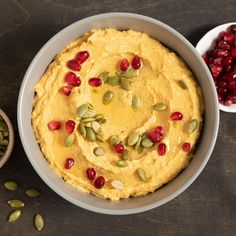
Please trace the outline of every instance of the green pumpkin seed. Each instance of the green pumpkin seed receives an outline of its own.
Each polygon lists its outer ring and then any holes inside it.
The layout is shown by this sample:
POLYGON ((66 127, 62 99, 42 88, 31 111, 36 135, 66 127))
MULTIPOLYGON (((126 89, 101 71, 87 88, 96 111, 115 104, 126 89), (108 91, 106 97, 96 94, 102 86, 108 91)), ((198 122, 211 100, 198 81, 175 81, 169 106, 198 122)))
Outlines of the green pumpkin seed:
POLYGON ((119 137, 116 135, 114 135, 110 137, 109 140, 109 144, 112 146, 118 144, 120 141, 119 137))
POLYGON ((105 153, 103 148, 101 147, 96 147, 95 149, 94 147, 93 153, 97 156, 103 156, 105 153))
POLYGON ((127 91, 131 90, 131 85, 130 81, 124 78, 121 78, 121 88, 127 91))
POLYGON ((95 133, 91 127, 86 127, 86 139, 91 142, 95 142, 96 141, 96 137, 95 133))
POLYGON ((185 90, 189 88, 187 86, 183 80, 178 80, 178 84, 181 88, 185 90))
POLYGON ((142 181, 146 182, 147 180, 147 176, 146 171, 142 168, 138 168, 137 171, 139 177, 142 181))
POLYGON ((136 151, 137 150, 138 150, 140 146, 142 139, 142 137, 140 135, 139 138, 134 147, 136 151))
POLYGON ((137 140, 138 142, 139 137, 139 133, 138 132, 135 132, 131 133, 128 137, 127 144, 130 146, 134 146, 132 145, 136 144, 137 140))
POLYGON ((141 137, 142 139, 143 140, 147 138, 148 138, 148 133, 146 132, 144 132, 141 137))
POLYGON ((91 124, 92 129, 96 132, 94 133, 101 133, 101 126, 99 122, 95 121, 94 120, 91 124))
POLYGON ((192 133, 197 129, 198 125, 198 120, 197 119, 193 119, 189 122, 188 129, 188 133, 191 134, 192 133))
POLYGON ((99 120, 98 122, 101 124, 103 124, 107 122, 107 120, 103 118, 104 119, 99 120))
POLYGON ((93 110, 89 110, 81 117, 84 118, 90 118, 94 117, 95 113, 93 110))
POLYGON ((43 229, 44 225, 44 220, 41 214, 36 214, 34 219, 34 223, 35 227, 38 231, 41 231, 43 229))
POLYGON ((143 147, 147 148, 151 148, 154 144, 149 138, 145 138, 142 142, 143 143, 141 143, 143 147))
POLYGON ((20 208, 25 206, 24 202, 20 200, 16 199, 11 199, 13 200, 10 200, 6 203, 9 203, 7 204, 14 208, 20 208))
POLYGON ((4 140, 0 140, 0 146, 7 146, 9 142, 7 139, 2 139, 4 140))
POLYGON ((90 110, 94 110, 94 107, 91 103, 87 103, 89 111, 90 110))
POLYGON ((65 140, 65 146, 68 147, 72 146, 74 142, 76 137, 75 134, 71 134, 67 136, 65 140))
POLYGON ((120 74, 121 77, 130 78, 134 77, 138 75, 138 70, 130 69, 120 74))
POLYGON ((106 82, 109 78, 109 72, 105 71, 101 73, 100 73, 98 77, 103 80, 103 83, 107 83, 106 82))
POLYGON ((104 119, 104 114, 98 114, 94 116, 95 120, 98 121, 104 119))
POLYGON ((122 158, 124 161, 131 160, 130 152, 128 150, 124 150, 122 154, 122 158))
POLYGON ((120 167, 125 167, 129 164, 125 161, 123 160, 118 160, 116 163, 117 166, 120 167))
POLYGON ((89 105, 87 104, 82 104, 84 105, 79 106, 76 111, 76 113, 79 117, 83 117, 85 115, 89 108, 89 105))
POLYGON ((108 84, 112 86, 115 86, 120 84, 121 82, 121 78, 118 76, 113 76, 109 77, 107 81, 106 80, 107 84, 108 84))
POLYGON ((16 210, 14 211, 9 215, 8 222, 13 222, 18 220, 21 215, 21 210, 16 210))
POLYGON ((107 104, 111 103, 112 100, 114 96, 114 93, 112 91, 108 91, 104 94, 103 99, 103 104, 105 105, 109 105, 107 104))
POLYGON ((104 142, 104 137, 100 134, 96 134, 96 140, 102 142, 104 142))
POLYGON ((116 180, 112 180, 111 183, 112 186, 116 189, 120 190, 124 189, 124 184, 120 181, 116 180))
POLYGON ((135 111, 139 110, 142 106, 142 102, 140 97, 137 95, 135 95, 132 100, 132 106, 135 111))
POLYGON ((83 137, 85 138, 86 136, 86 131, 85 127, 81 122, 78 127, 78 130, 79 132, 82 136, 83 137))
POLYGON ((39 196, 40 194, 39 190, 35 189, 31 188, 33 189, 27 189, 25 192, 25 194, 29 197, 34 198, 39 196))
POLYGON ((0 131, 7 131, 8 129, 8 128, 5 122, 4 121, 0 121, 0 131))
POLYGON ((9 190, 13 191, 18 189, 18 184, 16 182, 12 181, 7 181, 4 183, 4 187, 9 190))
POLYGON ((81 119, 81 122, 84 123, 89 123, 96 120, 95 119, 94 117, 87 117, 89 118, 85 118, 81 119))
POLYGON ((9 132, 7 131, 3 131, 3 137, 8 137, 9 136, 9 132))
POLYGON ((166 110, 167 109, 167 105, 163 103, 159 102, 161 103, 157 103, 153 106, 154 110, 159 111, 166 110))

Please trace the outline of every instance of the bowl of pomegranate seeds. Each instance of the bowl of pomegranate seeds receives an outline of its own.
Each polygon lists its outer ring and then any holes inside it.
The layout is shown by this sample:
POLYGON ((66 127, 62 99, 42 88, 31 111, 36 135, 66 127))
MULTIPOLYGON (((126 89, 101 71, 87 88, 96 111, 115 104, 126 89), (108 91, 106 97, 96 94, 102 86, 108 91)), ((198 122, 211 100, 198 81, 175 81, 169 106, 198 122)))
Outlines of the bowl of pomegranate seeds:
POLYGON ((211 73, 217 91, 219 104, 219 108, 223 111, 228 112, 232 112, 236 113, 236 22, 232 22, 217 26, 205 34, 196 46, 197 50, 202 56, 208 67, 211 73))

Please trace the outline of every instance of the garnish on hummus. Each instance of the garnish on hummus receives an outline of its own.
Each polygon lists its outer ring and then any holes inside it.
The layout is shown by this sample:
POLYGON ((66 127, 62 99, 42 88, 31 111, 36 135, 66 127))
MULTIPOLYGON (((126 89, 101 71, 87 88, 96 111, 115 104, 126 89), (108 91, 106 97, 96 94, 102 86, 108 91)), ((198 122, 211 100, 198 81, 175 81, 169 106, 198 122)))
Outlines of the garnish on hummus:
POLYGON ((180 57, 156 40, 143 33, 131 30, 125 31, 118 31, 114 29, 96 29, 84 35, 67 46, 62 52, 57 55, 35 87, 36 94, 33 106, 32 121, 34 131, 43 153, 53 170, 67 182, 82 191, 91 193, 99 197, 115 200, 132 196, 140 196, 154 191, 170 181, 183 169, 188 165, 201 131, 203 107, 201 91, 189 69, 180 57))

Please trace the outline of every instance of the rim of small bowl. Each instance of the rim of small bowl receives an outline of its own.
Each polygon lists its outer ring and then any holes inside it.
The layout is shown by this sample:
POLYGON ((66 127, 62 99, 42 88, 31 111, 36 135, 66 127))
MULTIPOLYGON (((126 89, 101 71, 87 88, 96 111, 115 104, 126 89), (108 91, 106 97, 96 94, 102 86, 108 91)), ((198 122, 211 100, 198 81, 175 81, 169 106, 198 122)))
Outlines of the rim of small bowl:
MULTIPOLYGON (((208 50, 209 50, 214 46, 214 42, 215 40, 218 36, 220 32, 225 30, 230 26, 234 24, 236 24, 236 22, 232 22, 228 23, 225 23, 217 26, 208 31, 198 42, 195 48, 199 52, 201 56, 208 50), (207 48, 203 47, 208 40, 209 44, 211 45, 207 48), (211 41, 210 43, 209 41, 210 39, 211 41), (203 49, 204 48, 206 49, 203 49)), ((236 113, 236 104, 233 104, 229 106, 226 106, 220 103, 218 103, 219 109, 225 112, 236 113)))
POLYGON ((12 124, 10 120, 6 114, 1 108, 0 110, 0 116, 2 117, 6 124, 8 128, 9 136, 9 140, 8 138, 9 142, 7 148, 4 155, 0 158, 0 168, 6 163, 10 156, 12 152, 14 144, 14 132, 12 124))
MULTIPOLYGON (((28 77, 36 62, 40 57, 42 52, 54 41, 61 35, 71 28, 76 24, 80 24, 88 22, 91 20, 101 19, 106 19, 110 17, 127 17, 141 20, 145 21, 159 25, 183 41, 188 48, 190 48, 192 53, 197 57, 201 64, 208 78, 210 75, 210 73, 201 57, 190 42, 186 39, 178 32, 169 26, 162 22, 150 17, 138 14, 122 12, 114 12, 110 13, 104 13, 88 17, 81 20, 75 22, 63 29, 56 34, 50 39, 44 45, 38 52, 32 61, 26 72, 22 82, 19 94, 17 110, 17 117, 19 132, 23 147, 31 164, 37 173, 49 187, 53 190, 59 195, 68 201, 80 207, 94 212, 111 215, 125 215, 139 213, 153 209, 166 203, 173 199, 183 192, 187 188, 190 186, 203 170, 209 159, 213 150, 217 137, 218 130, 219 124, 219 109, 214 109, 216 116, 214 120, 214 131, 213 138, 211 144, 208 149, 206 156, 197 170, 181 187, 174 192, 163 199, 160 200, 147 205, 130 209, 121 210, 113 209, 106 209, 88 204, 76 199, 65 193, 61 191, 59 187, 52 182, 48 177, 43 175, 43 173, 34 160, 31 156, 31 151, 27 148, 24 132, 22 128, 23 124, 22 123, 21 113, 22 105, 23 93, 28 77)), ((212 90, 216 102, 217 100, 217 96, 216 91, 212 90)), ((212 87, 214 85, 212 81, 209 81, 212 87)))

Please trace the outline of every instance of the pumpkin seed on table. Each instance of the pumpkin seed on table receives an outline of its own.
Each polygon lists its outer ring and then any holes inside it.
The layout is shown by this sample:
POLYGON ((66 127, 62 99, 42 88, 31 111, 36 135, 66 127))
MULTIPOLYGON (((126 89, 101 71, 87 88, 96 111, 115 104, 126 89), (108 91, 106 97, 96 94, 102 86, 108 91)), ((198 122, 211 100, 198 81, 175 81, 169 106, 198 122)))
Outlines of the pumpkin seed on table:
POLYGON ((121 82, 121 78, 118 76, 113 76, 109 77, 107 81, 106 80, 107 84, 108 84, 112 86, 115 86, 120 84, 121 82))
POLYGON ((91 142, 92 142, 96 141, 96 137, 95 133, 91 127, 86 127, 86 139, 91 142))
POLYGON ((13 207, 14 208, 20 208, 25 206, 24 202, 20 200, 16 199, 11 199, 13 200, 10 200, 7 202, 9 206, 13 207))
POLYGON ((136 144, 137 140, 138 142, 139 137, 139 133, 138 132, 135 132, 131 133, 128 137, 127 144, 130 146, 134 146, 132 145, 136 144))
POLYGON ((105 72, 100 73, 98 77, 103 80, 103 83, 107 83, 106 82, 109 78, 109 72, 107 71, 103 71, 105 72))
POLYGON ((78 130, 81 135, 85 138, 86 136, 86 131, 85 127, 81 122, 78 127, 78 130))
POLYGON ((121 77, 130 78, 134 77, 138 75, 138 70, 130 69, 120 74, 121 77))
POLYGON ((121 78, 121 88, 127 91, 130 91, 131 89, 131 85, 130 81, 125 78, 121 78))
POLYGON ((8 218, 8 222, 13 222, 18 220, 21 215, 21 210, 17 209, 19 210, 16 210, 11 213, 10 214, 8 218))
POLYGON ((18 184, 16 182, 12 181, 7 181, 4 183, 4 187, 9 190, 13 191, 18 189, 18 184))
POLYGON ((89 123, 96 120, 95 119, 94 117, 89 117, 87 118, 82 118, 81 121, 83 123, 89 123))
POLYGON ((120 167, 127 167, 128 163, 126 161, 122 160, 118 160, 116 163, 117 166, 120 167))
POLYGON ((190 134, 194 132, 197 128, 198 126, 198 120, 197 119, 193 119, 189 122, 188 127, 188 133, 190 134))
POLYGON ((34 223, 35 227, 38 231, 41 231, 43 229, 44 225, 44 220, 41 214, 36 214, 34 219, 34 223))
POLYGON ((124 150, 122 154, 122 158, 124 161, 131 160, 130 152, 128 150, 124 150))
POLYGON ((149 138, 147 138, 141 141, 143 142, 141 143, 143 147, 147 148, 151 148, 154 144, 149 138))
POLYGON ((103 124, 107 122, 108 121, 104 118, 98 121, 100 124, 103 124))
POLYGON ((95 120, 98 121, 104 119, 105 115, 104 117, 104 114, 98 114, 94 116, 95 120))
POLYGON ((137 95, 135 95, 132 100, 132 106, 135 111, 139 110, 142 106, 142 102, 140 97, 137 95))
POLYGON ((148 138, 148 133, 146 132, 144 132, 141 137, 142 139, 142 140, 146 138, 148 138))
POLYGON ((162 111, 167 109, 167 105, 166 104, 159 102, 161 103, 157 103, 153 106, 154 110, 158 111, 162 111))
POLYGON ((187 86, 183 80, 178 80, 178 84, 181 88, 185 90, 189 88, 187 86))
POLYGON ((139 138, 134 147, 136 151, 137 149, 138 151, 138 149, 140 146, 142 139, 142 137, 140 135, 139 138))
POLYGON ((88 110, 89 109, 89 105, 87 104, 83 104, 77 108, 76 113, 79 117, 83 117, 88 110))
POLYGON ((72 146, 74 142, 76 137, 75 134, 71 134, 67 136, 65 140, 65 146, 68 147, 72 146))
POLYGON ((116 188, 114 189, 123 190, 124 189, 124 185, 121 181, 117 180, 112 180, 111 183, 112 187, 116 188))
POLYGON ((34 198, 39 196, 40 194, 39 190, 33 188, 31 189, 27 189, 25 192, 25 194, 29 197, 34 198))
POLYGON ((96 134, 95 137, 96 135, 96 140, 102 142, 104 142, 104 139, 102 135, 100 134, 96 134))
POLYGON ((114 93, 111 91, 109 90, 104 94, 103 99, 103 104, 105 105, 109 105, 107 104, 111 103, 112 99, 113 101, 114 93))
POLYGON ((139 177, 142 181, 146 182, 147 180, 147 176, 146 171, 142 168, 138 168, 137 171, 139 177))
POLYGON ((92 129, 96 132, 94 133, 100 133, 101 131, 101 126, 99 122, 95 121, 94 120, 91 124, 92 129))
POLYGON ((103 156, 105 153, 103 148, 101 147, 96 147, 95 149, 94 147, 93 153, 97 156, 103 156))
POLYGON ((112 146, 118 144, 120 141, 119 137, 116 135, 114 135, 110 137, 109 140, 109 144, 112 146))
POLYGON ((94 117, 95 113, 93 110, 87 110, 86 113, 80 118, 90 118, 94 117))

